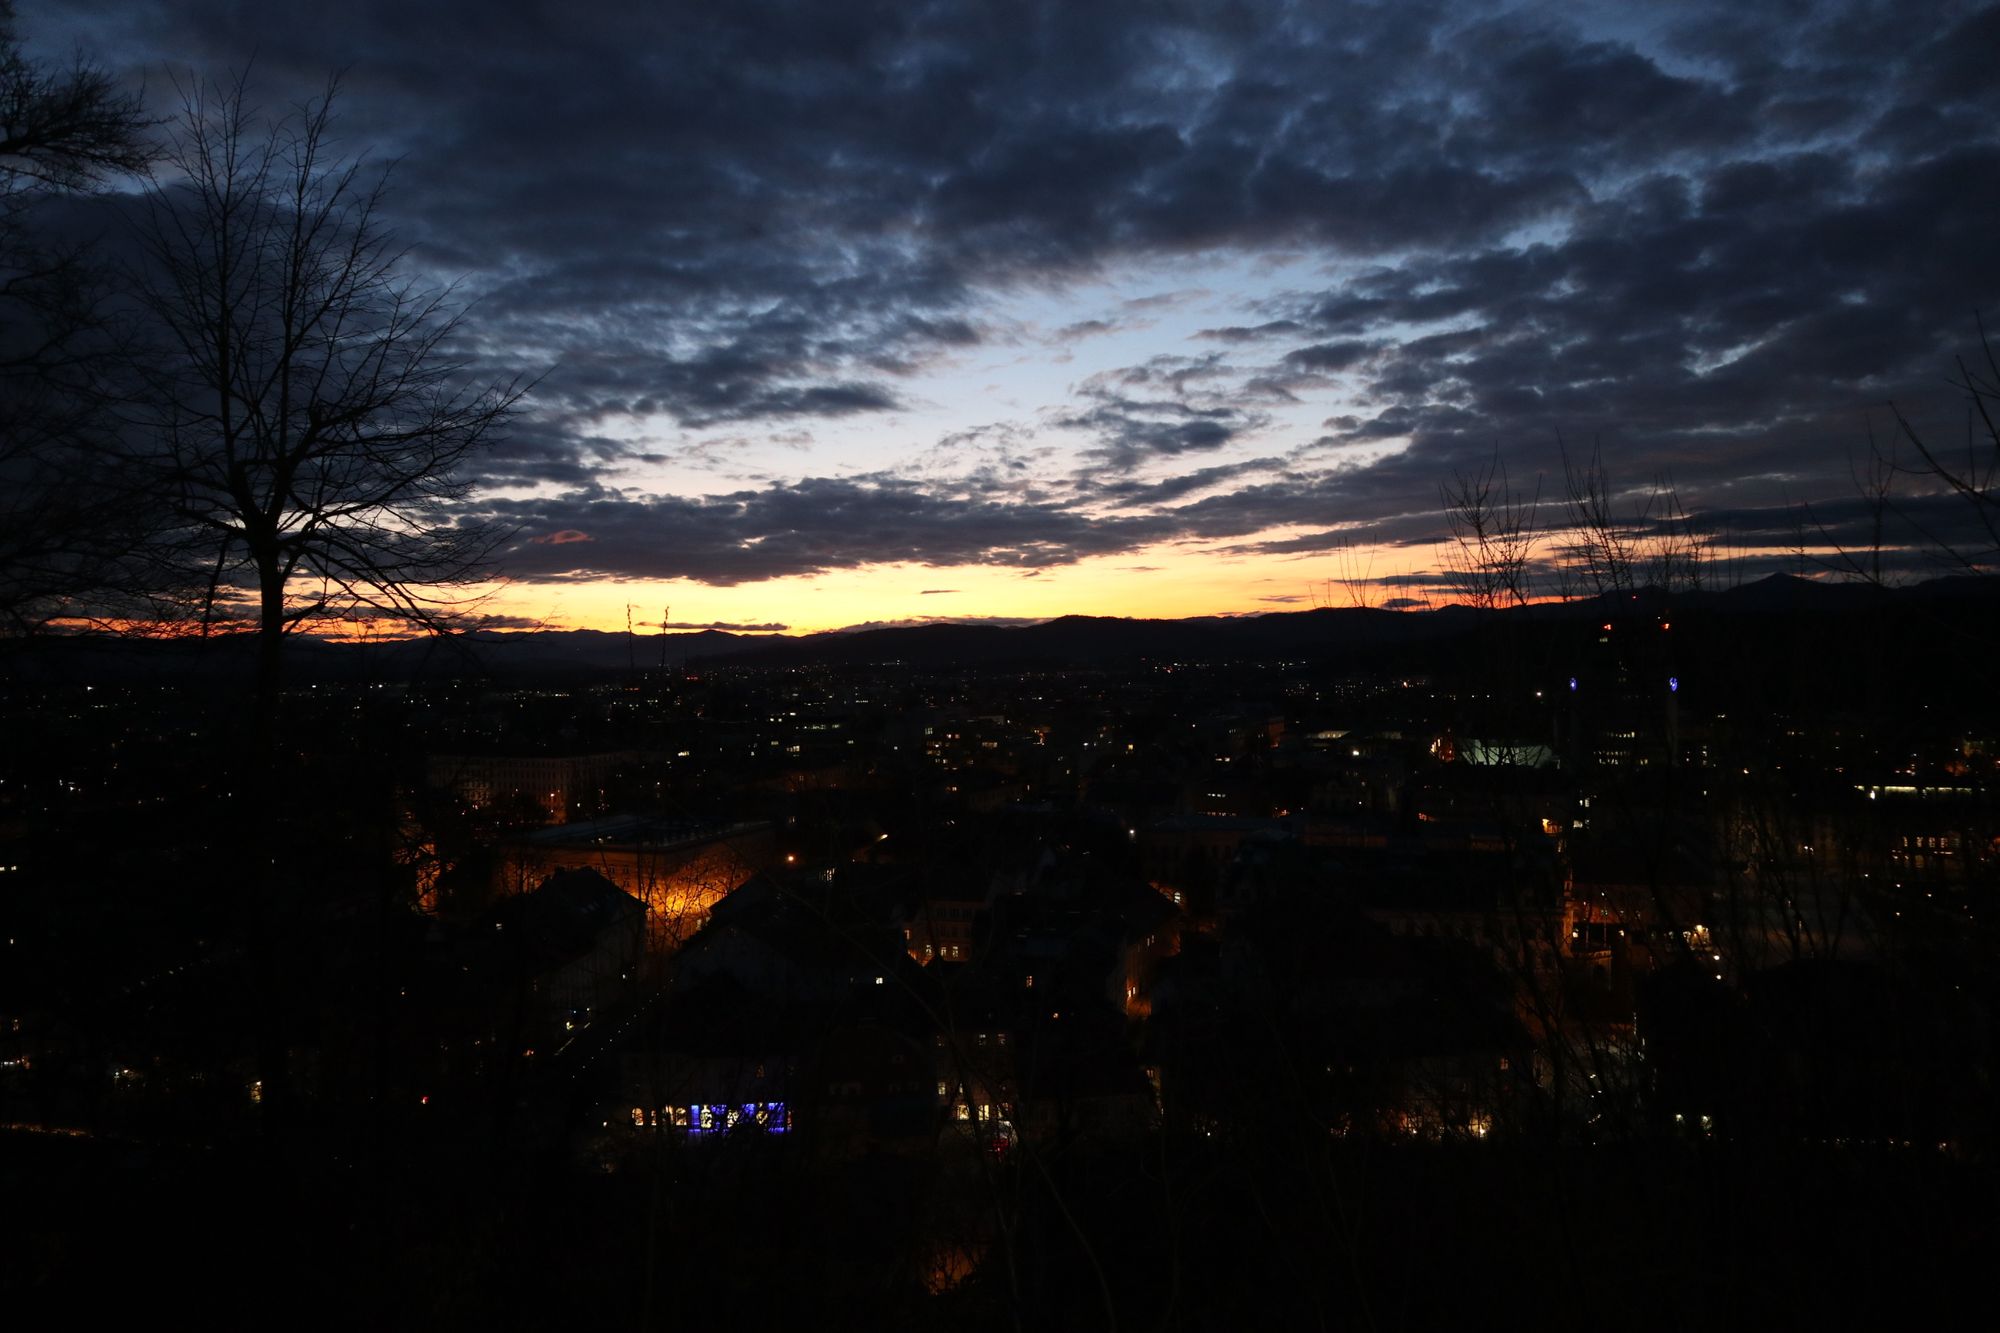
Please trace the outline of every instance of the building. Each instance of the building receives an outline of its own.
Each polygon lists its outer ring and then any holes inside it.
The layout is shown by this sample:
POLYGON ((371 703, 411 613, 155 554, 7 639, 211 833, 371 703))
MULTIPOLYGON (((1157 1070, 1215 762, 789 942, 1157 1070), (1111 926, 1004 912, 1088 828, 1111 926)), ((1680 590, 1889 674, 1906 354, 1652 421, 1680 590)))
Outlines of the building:
POLYGON ((474 808, 487 808, 512 802, 541 807, 550 822, 563 823, 602 806, 613 771, 637 760, 631 751, 574 754, 509 755, 433 754, 427 758, 426 783, 434 789, 453 791, 474 808))
POLYGON ((654 960, 671 954, 707 921, 709 912, 722 898, 775 860, 775 831, 769 822, 715 823, 620 816, 540 829, 502 844, 494 888, 501 894, 521 893, 559 868, 590 868, 644 904, 647 912, 646 952, 654 960))

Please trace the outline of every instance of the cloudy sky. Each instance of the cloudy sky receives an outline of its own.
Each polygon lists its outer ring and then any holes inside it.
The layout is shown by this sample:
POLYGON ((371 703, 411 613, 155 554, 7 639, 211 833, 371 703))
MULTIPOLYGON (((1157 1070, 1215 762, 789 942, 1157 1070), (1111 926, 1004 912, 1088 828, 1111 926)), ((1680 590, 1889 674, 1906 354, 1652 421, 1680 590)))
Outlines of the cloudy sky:
POLYGON ((1839 536, 1870 437, 1892 434, 1891 401, 1937 438, 1965 442, 1955 359, 1978 350, 1975 310, 2000 320, 2000 7, 1966 3, 1261 3, 866 3, 862 0, 558 3, 554 0, 19 0, 21 34, 37 55, 83 51, 170 103, 173 80, 248 68, 258 99, 278 106, 342 74, 341 123, 351 145, 395 162, 393 220, 415 263, 475 299, 468 327, 495 372, 546 371, 528 410, 484 468, 479 510, 518 528, 497 608, 557 625, 622 626, 628 601, 640 620, 821 627, 929 616, 1180 615, 1298 608, 1341 573, 1380 579, 1379 597, 1418 595, 1440 559, 1439 483, 1500 456, 1520 487, 1560 493, 1560 440, 1631 488, 1665 477, 1756 571, 1790 560, 1802 500, 1839 536))

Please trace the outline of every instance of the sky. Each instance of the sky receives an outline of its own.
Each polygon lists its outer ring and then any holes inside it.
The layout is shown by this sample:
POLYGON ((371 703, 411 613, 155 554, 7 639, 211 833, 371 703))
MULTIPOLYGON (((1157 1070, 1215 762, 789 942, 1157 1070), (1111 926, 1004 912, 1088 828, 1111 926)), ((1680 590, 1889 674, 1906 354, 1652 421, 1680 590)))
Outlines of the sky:
MULTIPOLYGON (((1812 504, 1811 547, 1863 539, 1856 480, 1901 413, 1932 442, 1965 447, 1967 399, 1951 382, 1980 347, 1977 312, 2000 322, 2000 6, 1965 3, 1204 3, 542 2, 410 0, 18 0, 20 37, 40 57, 85 53, 171 111, 176 83, 247 72, 254 98, 274 107, 318 93, 335 73, 344 144, 392 168, 388 208, 413 271, 463 296, 467 347, 491 374, 540 377, 506 436, 481 459, 468 514, 511 530, 487 607, 495 622, 609 629, 637 623, 809 630, 934 618, 1246 614, 1363 596, 1378 605, 1441 601, 1442 484, 1493 468, 1559 518, 1564 459, 1596 455, 1628 508, 1666 479, 1740 572, 1799 567, 1800 504, 1812 504)), ((1896 483, 1917 521, 1948 522, 1914 475, 1896 483)), ((1937 571, 1915 547, 1895 562, 1910 576, 1937 571)))

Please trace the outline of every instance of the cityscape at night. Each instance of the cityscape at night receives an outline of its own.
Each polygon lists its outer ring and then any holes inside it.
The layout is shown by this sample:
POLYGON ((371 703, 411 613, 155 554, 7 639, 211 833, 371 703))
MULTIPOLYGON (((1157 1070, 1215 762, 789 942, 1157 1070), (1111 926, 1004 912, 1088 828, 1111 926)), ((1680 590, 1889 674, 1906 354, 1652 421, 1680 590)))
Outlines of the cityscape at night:
POLYGON ((187 1317, 211 1326, 1022 1329, 1956 1327, 1989 1302, 2000 1162, 2000 8, 1972 3, 1326 3, 360 4, 0 0, 0 1319, 187 1317))

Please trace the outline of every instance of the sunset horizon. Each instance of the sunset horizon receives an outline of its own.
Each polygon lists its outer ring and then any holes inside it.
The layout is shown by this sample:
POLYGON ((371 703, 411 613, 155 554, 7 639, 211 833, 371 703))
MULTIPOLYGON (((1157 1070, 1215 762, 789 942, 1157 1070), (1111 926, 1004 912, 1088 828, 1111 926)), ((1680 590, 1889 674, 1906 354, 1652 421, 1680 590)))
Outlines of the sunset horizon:
MULTIPOLYGON (((1950 5, 1931 28, 1833 4, 1807 22, 1695 4, 1639 19, 1621 6, 1363 5, 1161 14, 888 7, 797 20, 775 1, 696 21, 665 10, 576 15, 562 26, 456 18, 452 5, 344 17, 92 1, 22 13, 25 49, 52 60, 81 48, 162 119, 205 83, 237 87, 259 117, 326 100, 330 152, 383 184, 377 218, 420 290, 450 290, 455 374, 522 394, 457 471, 465 489, 439 517, 504 535, 488 566, 493 614, 568 627, 622 628, 628 601, 648 620, 786 625, 802 631, 910 617, 1225 614, 1304 605, 1331 580, 1359 580, 1371 602, 1437 598, 1450 539, 1440 490, 1484 474, 1559 527, 1575 471, 1597 465, 1615 521, 1638 535, 1663 487, 1707 541, 1759 573, 1786 566, 1801 545, 1854 550, 1876 534, 1897 577, 1928 569, 1925 534, 1957 520, 1914 448, 1962 449, 1968 370, 1985 373, 1982 312, 1999 302, 1989 82, 1966 60, 1993 34, 1991 11, 1950 5), (503 73, 539 62, 553 81, 526 118, 503 73), (1895 522, 1871 529, 1867 476, 1886 467, 1895 522)), ((66 200, 72 226, 118 236, 127 195, 66 200)))

